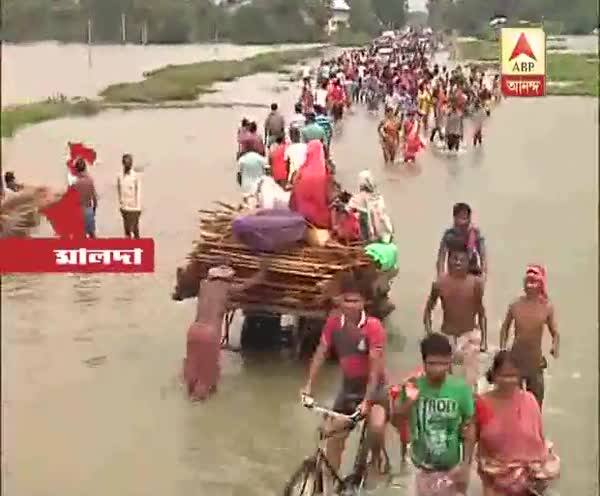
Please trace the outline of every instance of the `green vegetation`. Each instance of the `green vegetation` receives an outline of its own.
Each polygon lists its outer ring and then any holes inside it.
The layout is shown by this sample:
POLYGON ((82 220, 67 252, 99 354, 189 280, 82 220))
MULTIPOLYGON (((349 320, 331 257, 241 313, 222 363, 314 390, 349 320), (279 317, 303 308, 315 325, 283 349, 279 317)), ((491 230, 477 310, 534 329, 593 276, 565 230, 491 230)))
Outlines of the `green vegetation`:
POLYGON ((564 95, 599 96, 599 61, 597 53, 579 54, 573 54, 558 53, 554 54, 548 54, 547 61, 547 71, 549 82, 564 83, 557 85, 549 85, 547 93, 551 95, 564 95))
POLYGON ((465 60, 498 61, 499 61, 500 55, 500 51, 499 44, 496 42, 485 40, 471 40, 467 41, 461 41, 457 42, 458 58, 465 60))
POLYGON ((500 1, 484 0, 428 0, 429 23, 434 29, 456 30, 462 34, 484 38, 489 31, 489 20, 496 15, 505 15, 511 25, 523 19, 538 24, 543 20, 545 28, 549 34, 589 34, 598 24, 597 3, 591 0, 504 0, 500 1))
POLYGON ((1 137, 12 137, 18 129, 29 124, 33 124, 68 116, 85 116, 92 115, 100 111, 100 107, 97 103, 87 100, 77 102, 61 101, 50 101, 43 102, 39 102, 3 108, 1 114, 1 137))
POLYGON ((201 93, 209 90, 211 85, 216 82, 231 81, 238 78, 262 72, 277 72, 285 66, 296 64, 309 58, 318 56, 321 52, 320 47, 311 49, 278 51, 267 52, 253 57, 240 60, 212 61, 181 65, 172 65, 147 73, 145 79, 140 82, 114 84, 105 89, 100 95, 110 102, 136 102, 149 103, 165 101, 195 100, 201 93))
MULTIPOLYGON (((599 96, 599 61, 597 53, 548 53, 546 65, 549 84, 547 90, 547 95, 566 95, 599 96)), ((463 60, 495 61, 499 62, 499 43, 483 40, 457 42, 458 57, 463 60)))
MULTIPOLYGON (((121 24, 124 13, 127 42, 141 43, 143 30, 147 28, 148 43, 180 43, 225 40, 237 43, 251 43, 266 44, 290 42, 318 42, 326 40, 325 29, 330 15, 328 0, 254 0, 250 3, 245 3, 241 0, 224 0, 218 5, 212 0, 3 0, 2 7, 3 20, 1 29, 2 39, 6 41, 19 42, 53 39, 68 42, 87 42, 88 19, 92 21, 94 43, 117 43, 122 41, 121 24)), ((405 0, 351 0, 353 14, 352 31, 359 33, 375 34, 384 26, 399 27, 404 24, 407 9, 405 0)))
POLYGON ((348 29, 341 29, 336 33, 335 33, 331 41, 337 46, 342 47, 359 47, 367 45, 372 39, 372 37, 365 33, 357 33, 352 31, 348 29))
POLYGON ((428 25, 428 16, 427 12, 421 11, 408 11, 407 14, 407 24, 412 26, 425 27, 428 25))

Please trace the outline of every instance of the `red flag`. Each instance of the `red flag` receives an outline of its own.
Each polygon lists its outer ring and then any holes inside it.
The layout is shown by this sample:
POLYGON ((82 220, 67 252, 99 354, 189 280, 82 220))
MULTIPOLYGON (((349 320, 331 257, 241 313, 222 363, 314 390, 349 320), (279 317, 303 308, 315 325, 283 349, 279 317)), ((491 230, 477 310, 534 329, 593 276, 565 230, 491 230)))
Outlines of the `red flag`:
POLYGON ((67 160, 67 165, 73 175, 77 175, 75 168, 75 163, 78 158, 83 158, 88 165, 92 165, 95 163, 97 155, 94 149, 87 147, 81 143, 74 143, 68 142, 70 157, 68 161, 67 160))
POLYGON ((40 212, 45 216, 52 226, 57 236, 61 238, 81 239, 85 239, 85 231, 83 210, 80 203, 80 194, 72 185, 58 202, 52 204, 40 212))

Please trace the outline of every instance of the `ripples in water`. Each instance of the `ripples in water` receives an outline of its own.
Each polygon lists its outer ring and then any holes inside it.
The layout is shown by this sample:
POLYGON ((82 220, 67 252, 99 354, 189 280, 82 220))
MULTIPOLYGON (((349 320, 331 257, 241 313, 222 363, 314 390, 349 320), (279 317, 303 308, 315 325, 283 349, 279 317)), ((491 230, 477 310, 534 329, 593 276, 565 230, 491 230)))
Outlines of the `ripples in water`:
POLYGON ((41 287, 41 283, 43 279, 43 275, 6 275, 2 277, 2 296, 12 300, 24 301, 31 300, 42 300, 44 296, 41 287))

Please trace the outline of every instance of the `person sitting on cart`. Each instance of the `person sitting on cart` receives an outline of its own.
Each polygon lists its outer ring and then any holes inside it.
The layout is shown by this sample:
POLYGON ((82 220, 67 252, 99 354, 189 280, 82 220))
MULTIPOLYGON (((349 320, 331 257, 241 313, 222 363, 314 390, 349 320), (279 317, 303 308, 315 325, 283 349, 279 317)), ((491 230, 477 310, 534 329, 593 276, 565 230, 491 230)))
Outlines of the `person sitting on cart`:
MULTIPOLYGON (((331 314, 327 320, 322 331, 320 343, 311 362, 308 379, 301 393, 310 396, 315 379, 329 352, 334 350, 339 362, 343 375, 343 383, 332 410, 337 412, 350 415, 358 409, 367 417, 370 447, 372 451, 372 461, 374 466, 381 470, 381 456, 389 405, 386 394, 384 355, 386 333, 381 323, 377 318, 366 315, 364 292, 352 275, 348 273, 340 282, 340 294, 338 311, 331 314)), ((329 462, 335 470, 339 470, 347 431, 331 438, 327 442, 326 451, 329 462)), ((340 428, 340 420, 331 419, 328 427, 335 430, 340 428)), ((324 486, 329 489, 332 481, 327 481, 324 486)))

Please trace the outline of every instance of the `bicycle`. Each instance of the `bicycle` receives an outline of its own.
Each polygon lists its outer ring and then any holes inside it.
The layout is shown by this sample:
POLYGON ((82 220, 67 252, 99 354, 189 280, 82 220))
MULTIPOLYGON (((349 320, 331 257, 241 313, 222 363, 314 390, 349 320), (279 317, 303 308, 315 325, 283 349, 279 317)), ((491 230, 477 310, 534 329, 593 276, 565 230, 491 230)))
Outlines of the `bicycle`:
MULTIPOLYGON (((333 478, 334 494, 341 496, 358 496, 366 483, 368 456, 370 450, 367 441, 367 425, 359 411, 357 411, 351 415, 345 415, 323 407, 317 404, 312 397, 302 396, 302 402, 303 406, 327 418, 335 418, 344 420, 347 424, 341 428, 327 431, 321 425, 318 429, 318 441, 316 451, 314 455, 305 459, 297 470, 291 476, 284 489, 284 496, 316 496, 323 493, 323 471, 328 471, 333 478), (351 474, 343 478, 331 465, 326 456, 324 448, 325 442, 330 438, 343 432, 350 432, 355 429, 360 422, 363 422, 359 444, 351 474)), ((389 466, 389 460, 387 453, 383 450, 385 461, 389 466)))

